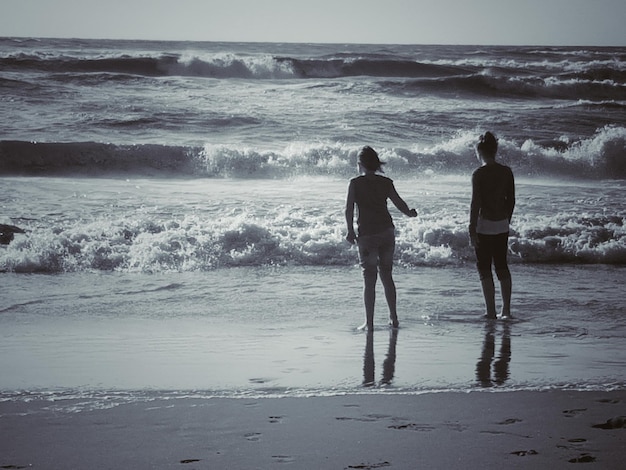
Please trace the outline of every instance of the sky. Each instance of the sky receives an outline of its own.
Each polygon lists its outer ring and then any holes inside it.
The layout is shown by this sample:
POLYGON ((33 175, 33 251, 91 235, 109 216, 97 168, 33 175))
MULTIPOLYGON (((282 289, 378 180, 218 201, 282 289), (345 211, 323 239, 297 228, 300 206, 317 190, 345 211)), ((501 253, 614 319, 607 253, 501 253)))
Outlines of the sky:
POLYGON ((550 45, 626 46, 626 0, 298 0, 0 0, 0 36, 37 37, 265 42, 376 43, 384 44, 550 45))

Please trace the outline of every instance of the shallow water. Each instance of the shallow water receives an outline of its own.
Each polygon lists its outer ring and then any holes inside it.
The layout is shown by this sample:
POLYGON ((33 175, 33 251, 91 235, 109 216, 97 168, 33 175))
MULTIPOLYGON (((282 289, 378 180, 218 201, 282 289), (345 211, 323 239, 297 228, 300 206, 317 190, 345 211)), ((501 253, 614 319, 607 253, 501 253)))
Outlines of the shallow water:
POLYGON ((0 153, 0 223, 17 225, 28 231, 0 250, 0 390, 3 398, 97 396, 103 406, 114 396, 179 393, 215 396, 319 395, 345 393, 418 393, 431 390, 584 388, 624 388, 623 297, 626 251, 624 48, 562 48, 259 44, 0 39, 0 102, 10 103, 0 153), (361 281, 355 249, 344 242, 343 208, 348 178, 355 176, 356 152, 363 144, 373 145, 388 163, 384 170, 419 217, 408 220, 392 208, 397 230, 396 270, 402 328, 390 337, 380 293, 376 330, 371 338, 354 328, 362 322, 361 281), (516 320, 487 325, 480 318, 482 303, 467 234, 470 175, 477 163, 473 149, 479 135, 489 128, 500 137, 499 158, 514 170, 518 196, 510 240, 516 320))
POLYGON ((514 270, 514 320, 487 322, 481 319, 481 303, 476 277, 472 269, 431 268, 399 269, 396 274, 400 304, 401 327, 396 334, 387 328, 381 291, 376 318, 376 328, 368 343, 368 334, 355 330, 362 320, 359 268, 235 268, 212 272, 147 275, 125 273, 38 275, 3 275, 8 299, 0 315, 0 374, 4 398, 50 392, 58 394, 122 392, 140 393, 184 391, 213 396, 279 396, 322 395, 355 392, 415 393, 438 390, 573 388, 602 390, 622 387, 626 354, 621 346, 626 336, 620 287, 626 278, 624 268, 597 266, 517 266, 514 270))

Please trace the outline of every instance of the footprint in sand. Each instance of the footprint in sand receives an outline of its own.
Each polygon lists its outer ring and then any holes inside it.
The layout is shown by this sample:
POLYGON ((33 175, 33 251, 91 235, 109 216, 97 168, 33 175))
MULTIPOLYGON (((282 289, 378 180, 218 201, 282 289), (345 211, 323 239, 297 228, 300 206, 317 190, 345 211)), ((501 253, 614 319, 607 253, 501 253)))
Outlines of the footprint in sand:
POLYGON ((507 425, 517 423, 523 421, 520 419, 514 418, 510 418, 496 424, 503 425, 507 425))
POLYGON ((397 425, 391 425, 387 427, 391 429, 408 430, 426 432, 435 430, 434 426, 422 424, 412 423, 397 425))
POLYGON ((564 410, 562 413, 567 417, 573 417, 578 415, 588 410, 585 408, 583 409, 578 409, 564 410))
POLYGON ((278 423, 282 422, 283 416, 269 416, 268 418, 270 423, 278 423))
POLYGON ((248 433, 244 435, 245 439, 249 441, 259 441, 261 437, 261 433, 257 433, 253 432, 252 433, 248 433))
POLYGON ((337 420, 344 421, 351 421, 370 422, 377 421, 377 418, 365 416, 366 417, 355 417, 357 418, 351 417, 338 417, 334 418, 337 420))
POLYGON ((382 462, 373 464, 365 464, 351 465, 345 468, 350 469, 355 469, 370 470, 378 468, 387 467, 392 465, 387 461, 382 462))
MULTIPOLYGON (((579 444, 580 445, 588 441, 584 438, 572 438, 566 440, 567 444, 557 444, 556 447, 560 449, 570 450, 573 449, 580 448, 579 444)), ((565 437, 560 439, 565 440, 565 437)))
POLYGON ((185 460, 181 460, 180 463, 183 464, 195 463, 200 462, 200 459, 183 459, 185 460))
POLYGON ((603 398, 605 399, 601 399, 597 400, 597 402, 602 403, 612 404, 616 404, 620 403, 620 401, 619 399, 615 399, 603 398))
POLYGON ((276 462, 277 463, 291 463, 295 461, 295 459, 293 457, 285 455, 273 455, 272 457, 276 462))
POLYGON ((511 452, 511 454, 519 456, 538 455, 538 453, 536 450, 532 449, 528 450, 524 450, 511 452))
POLYGON ((567 461, 570 463, 588 463, 595 462, 596 458, 591 455, 586 453, 584 453, 577 457, 573 458, 567 461))
POLYGON ((626 427, 626 416, 619 416, 612 418, 608 419, 605 423, 593 425, 592 428, 607 429, 618 429, 626 427))

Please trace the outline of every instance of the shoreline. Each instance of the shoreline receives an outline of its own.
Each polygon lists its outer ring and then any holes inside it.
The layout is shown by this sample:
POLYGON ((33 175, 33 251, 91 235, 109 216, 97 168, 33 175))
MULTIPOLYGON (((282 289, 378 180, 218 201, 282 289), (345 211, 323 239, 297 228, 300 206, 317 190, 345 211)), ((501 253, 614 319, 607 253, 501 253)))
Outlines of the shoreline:
POLYGON ((209 398, 155 399, 95 410, 59 413, 46 402, 0 402, 0 468, 137 468, 259 468, 276 468, 282 464, 304 469, 448 468, 561 468, 569 463, 595 462, 595 468, 619 468, 626 457, 626 435, 623 418, 626 414, 626 390, 605 392, 562 391, 472 392, 468 393, 448 392, 408 396, 382 394, 303 398, 209 398))
POLYGON ((115 273, 104 275, 6 276, 7 306, 0 317, 0 367, 1 391, 180 390, 203 390, 230 395, 240 392, 279 395, 292 391, 319 395, 325 392, 359 393, 365 384, 411 392, 500 387, 509 390, 540 390, 555 388, 586 390, 626 389, 623 372, 626 356, 622 345, 626 332, 622 319, 624 269, 524 267, 516 269, 515 318, 511 321, 486 322, 481 318, 483 305, 473 269, 442 269, 398 270, 396 281, 399 300, 400 329, 389 330, 381 291, 373 337, 355 329, 363 321, 362 283, 358 269, 275 269, 241 268, 216 272, 149 275, 115 273), (554 302, 554 292, 560 292, 564 300, 554 302))

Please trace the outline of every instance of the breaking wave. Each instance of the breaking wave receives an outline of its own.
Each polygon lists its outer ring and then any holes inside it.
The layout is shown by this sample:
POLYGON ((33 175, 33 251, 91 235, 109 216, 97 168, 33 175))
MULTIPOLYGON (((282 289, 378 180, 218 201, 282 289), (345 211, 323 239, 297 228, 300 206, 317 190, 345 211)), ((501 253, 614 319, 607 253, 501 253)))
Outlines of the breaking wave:
MULTIPOLYGON (((21 175, 58 176, 69 175, 96 176, 116 174, 167 176, 277 178, 307 175, 348 176, 354 172, 357 148, 343 144, 304 143, 291 145, 279 151, 273 151, 226 145, 184 146, 152 145, 121 145, 92 142, 49 143, 17 141, 0 141, 0 175, 21 175)), ((547 142, 500 140, 501 159, 515 170, 516 174, 580 178, 603 178, 626 179, 626 128, 617 126, 605 126, 588 139, 571 142, 567 139, 547 142)), ((381 157, 398 173, 415 176, 448 173, 468 173, 477 165, 473 148, 477 131, 463 131, 446 141, 430 146, 417 145, 413 148, 380 148, 381 157)))
MULTIPOLYGON (((246 212, 224 214, 211 220, 193 215, 182 216, 150 215, 102 219, 89 222, 60 222, 52 226, 33 224, 25 235, 17 235, 14 242, 0 250, 0 271, 53 273, 62 272, 104 271, 143 272, 199 271, 245 266, 355 266, 355 251, 343 239, 341 211, 337 210, 330 214, 304 214, 297 209, 277 208, 262 217, 246 212)), ((626 265, 626 217, 623 212, 611 214, 599 209, 583 213, 561 213, 533 219, 516 218, 509 242, 511 263, 593 263, 626 265)), ((398 264, 408 267, 425 266, 451 266, 474 263, 474 253, 468 242, 465 218, 454 214, 434 213, 421 215, 417 219, 399 222, 396 255, 398 264)))
MULTIPOLYGON (((559 69, 548 68, 545 63, 522 60, 498 61, 494 62, 479 59, 450 61, 440 60, 420 60, 396 54, 362 54, 348 53, 317 57, 297 57, 266 54, 241 54, 226 52, 207 54, 166 53, 155 55, 79 56, 38 53, 21 53, 0 57, 0 68, 12 72, 44 72, 62 81, 84 81, 87 85, 99 80, 123 79, 128 76, 157 77, 178 76, 226 79, 334 79, 359 76, 372 77, 403 78, 401 82, 382 83, 392 92, 450 92, 464 94, 481 94, 490 96, 543 97, 558 99, 575 99, 582 96, 592 99, 624 101, 626 97, 626 66, 620 60, 601 60, 586 62, 558 62, 559 69)), ((5 82, 4 86, 11 86, 11 82, 5 82)))

